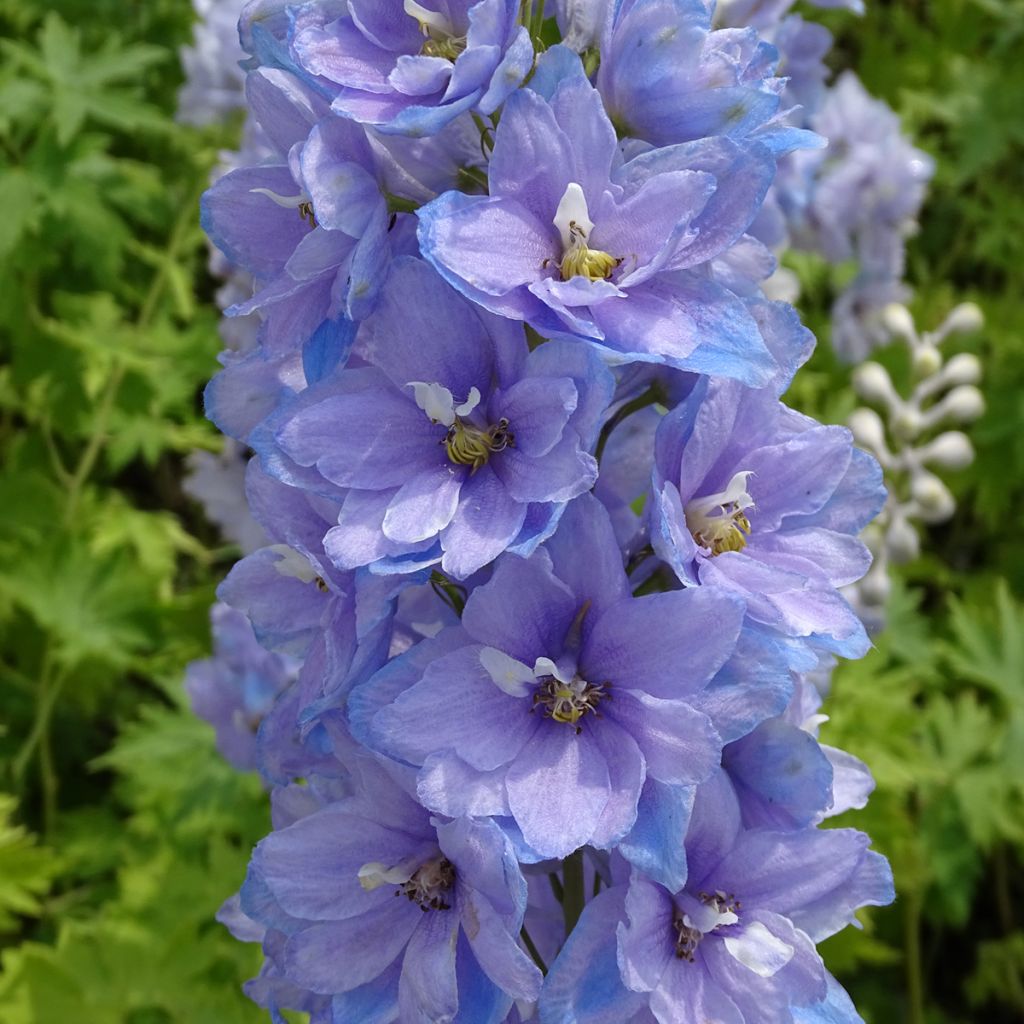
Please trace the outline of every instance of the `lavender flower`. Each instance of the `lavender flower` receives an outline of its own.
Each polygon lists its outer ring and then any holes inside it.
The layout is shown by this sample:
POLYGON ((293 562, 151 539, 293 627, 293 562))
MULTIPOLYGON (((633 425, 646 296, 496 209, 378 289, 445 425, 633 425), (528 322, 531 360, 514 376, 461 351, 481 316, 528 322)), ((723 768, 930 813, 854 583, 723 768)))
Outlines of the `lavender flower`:
POLYGON ((467 110, 486 115, 493 113, 525 77, 533 62, 533 48, 527 30, 517 24, 519 0, 450 0, 430 7, 413 0, 348 0, 348 14, 324 26, 314 25, 292 33, 291 47, 297 66, 333 88, 333 107, 338 113, 386 132, 419 136, 433 134, 467 110))
POLYGON ((711 31, 710 7, 702 0, 624 0, 616 5, 601 44, 602 61, 596 83, 612 120, 621 135, 640 139, 659 147, 718 135, 736 139, 758 137, 777 152, 811 141, 807 134, 790 129, 776 117, 785 80, 774 76, 778 52, 751 28, 733 28, 711 31))
POLYGON ((253 770, 257 765, 257 731, 277 698, 296 678, 299 666, 294 659, 267 651, 257 642, 247 618, 242 613, 218 603, 211 611, 214 657, 191 663, 186 676, 186 687, 194 712, 215 727, 218 751, 234 766, 243 771, 253 770))
POLYGON ((267 837, 258 846, 240 899, 245 914, 280 934, 281 941, 266 949, 283 978, 299 989, 329 997, 334 1020, 453 1020, 456 1016, 482 1024, 502 1021, 514 998, 536 998, 541 974, 516 943, 525 905, 526 887, 508 840, 493 823, 468 819, 446 822, 434 819, 365 756, 351 761, 358 774, 358 793, 324 807, 267 837))
POLYGON ((302 466, 313 467, 334 486, 347 489, 336 527, 326 536, 326 550, 337 565, 347 569, 369 564, 382 572, 440 563, 444 571, 460 579, 469 576, 511 546, 527 553, 553 530, 564 503, 594 485, 598 466, 588 451, 596 439, 598 419, 611 393, 612 379, 593 353, 564 343, 551 343, 529 354, 521 327, 476 309, 449 288, 423 262, 404 258, 396 263, 377 312, 366 321, 357 337, 353 362, 330 382, 301 396, 277 430, 276 439, 286 456, 302 466))
POLYGON ((400 664, 386 670, 391 684, 402 682, 408 688, 396 695, 372 679, 353 695, 353 703, 394 698, 367 718, 366 737, 374 747, 420 768, 418 794, 427 805, 445 814, 485 814, 511 818, 529 848, 541 857, 564 856, 586 843, 607 848, 621 840, 635 823, 640 792, 647 776, 671 786, 691 786, 707 776, 719 762, 721 741, 709 719, 693 705, 735 648, 743 609, 732 597, 703 589, 631 598, 609 521, 594 498, 579 498, 568 508, 556 538, 529 560, 505 555, 490 581, 470 594, 461 625, 447 639, 450 652, 436 657, 422 671, 414 664, 409 680, 395 680, 400 664), (659 635, 657 646, 645 641, 649 631, 659 635))
POLYGON ((855 535, 881 508, 885 495, 877 462, 852 448, 851 434, 842 427, 824 427, 786 408, 767 391, 750 391, 733 382, 703 382, 661 422, 652 484, 651 533, 655 549, 686 585, 714 585, 743 596, 749 618, 789 637, 809 637, 846 656, 861 656, 869 646, 862 624, 836 589, 865 574, 871 556, 855 535))
POLYGON ((818 1009, 828 1000, 841 1001, 813 945, 848 924, 856 907, 891 901, 892 881, 886 860, 868 849, 868 837, 852 830, 777 832, 741 828, 738 805, 726 779, 719 775, 699 791, 687 839, 689 877, 683 890, 673 893, 634 872, 627 887, 615 886, 591 903, 546 981, 540 1009, 541 1024, 583 1024, 626 1019, 646 1003, 658 1024, 682 1024, 704 1019, 749 1024, 766 1019, 793 1022, 796 1008, 818 1009))
POLYGON ((569 65, 548 99, 527 89, 516 93, 506 103, 488 168, 489 196, 469 196, 449 191, 420 211, 419 241, 424 254, 450 283, 474 301, 503 316, 524 320, 544 334, 572 334, 596 342, 614 361, 653 361, 686 369, 730 375, 756 385, 767 381, 776 367, 753 320, 737 296, 695 270, 733 244, 751 222, 775 170, 769 150, 755 144, 742 148, 724 139, 652 154, 613 172, 618 150, 614 128, 575 56, 558 47, 544 55, 547 69, 569 65))

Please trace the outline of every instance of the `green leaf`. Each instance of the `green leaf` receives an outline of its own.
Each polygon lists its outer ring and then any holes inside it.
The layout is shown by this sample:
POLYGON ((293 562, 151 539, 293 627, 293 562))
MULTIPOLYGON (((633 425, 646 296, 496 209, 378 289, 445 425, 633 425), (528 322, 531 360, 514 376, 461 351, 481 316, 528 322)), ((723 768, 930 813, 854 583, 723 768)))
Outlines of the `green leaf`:
POLYGON ((34 228, 38 222, 39 213, 36 203, 38 192, 37 185, 24 170, 16 167, 8 170, 0 169, 0 194, 4 199, 5 214, 0 220, 0 259, 4 259, 15 249, 24 233, 34 228))
POLYGON ((15 923, 15 915, 37 916, 41 910, 39 898, 47 892, 57 867, 56 860, 50 851, 37 845, 35 838, 23 828, 11 822, 18 801, 11 795, 0 793, 0 932, 9 930, 15 923))

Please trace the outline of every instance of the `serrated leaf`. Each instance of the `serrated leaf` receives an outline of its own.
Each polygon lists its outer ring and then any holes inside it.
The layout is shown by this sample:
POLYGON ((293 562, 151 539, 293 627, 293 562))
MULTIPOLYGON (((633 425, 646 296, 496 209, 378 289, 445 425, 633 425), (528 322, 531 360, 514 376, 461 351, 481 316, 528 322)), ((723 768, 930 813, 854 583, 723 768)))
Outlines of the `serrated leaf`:
POLYGON ((34 227, 38 220, 38 211, 36 201, 38 193, 38 187, 29 174, 20 168, 0 170, 0 194, 4 199, 5 209, 4 216, 0 220, 0 259, 6 258, 16 247, 24 232, 34 227))
POLYGON ((16 797, 0 792, 0 932, 8 930, 15 922, 15 915, 36 916, 40 910, 39 898, 48 890, 57 865, 52 852, 38 846, 34 837, 25 828, 13 824, 11 820, 17 805, 16 797))

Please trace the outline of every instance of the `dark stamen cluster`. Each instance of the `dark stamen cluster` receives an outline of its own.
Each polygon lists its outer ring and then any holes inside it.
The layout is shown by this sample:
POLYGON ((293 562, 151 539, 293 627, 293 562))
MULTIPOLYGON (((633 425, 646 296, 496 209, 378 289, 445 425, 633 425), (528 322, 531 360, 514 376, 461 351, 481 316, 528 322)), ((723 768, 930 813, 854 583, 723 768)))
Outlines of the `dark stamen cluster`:
POLYGON ((544 708, 544 714, 555 721, 574 725, 577 736, 583 729, 577 722, 586 715, 591 713, 600 718, 597 708, 601 701, 611 699, 611 694, 607 692, 611 684, 607 682, 599 684, 591 684, 577 676, 570 683, 565 683, 552 676, 540 677, 538 687, 533 697, 533 711, 539 706, 544 708))
POLYGON ((458 418, 449 428, 442 442, 446 447, 449 459, 454 464, 471 466, 473 474, 486 464, 492 454, 515 446, 515 436, 510 427, 509 420, 503 417, 495 424, 485 429, 477 427, 458 418))
POLYGON ((686 924, 682 913, 677 911, 673 921, 673 929, 675 933, 675 954, 677 958, 691 963, 694 962, 694 955, 702 937, 702 933, 686 924))
POLYGON ((451 909, 451 905, 446 901, 445 896, 454 887, 456 875, 455 867, 444 857, 423 864, 409 880, 399 887, 395 894, 397 896, 404 894, 411 901, 417 903, 422 911, 435 910, 441 911, 451 909))

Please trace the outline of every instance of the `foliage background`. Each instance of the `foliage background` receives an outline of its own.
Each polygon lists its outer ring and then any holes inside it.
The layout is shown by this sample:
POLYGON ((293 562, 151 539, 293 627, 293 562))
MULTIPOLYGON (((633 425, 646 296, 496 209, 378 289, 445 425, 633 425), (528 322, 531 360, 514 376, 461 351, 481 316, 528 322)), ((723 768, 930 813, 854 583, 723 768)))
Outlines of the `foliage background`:
MULTIPOLYGON (((265 1020, 238 989, 258 967, 258 950, 237 943, 212 919, 218 905, 240 882, 251 845, 269 828, 267 802, 256 778, 239 776, 216 756, 210 729, 190 715, 181 687, 184 664, 208 652, 207 613, 216 584, 235 558, 182 492, 183 457, 194 448, 217 449, 217 436, 201 415, 201 387, 214 371, 219 342, 196 206, 218 149, 231 144, 230 132, 184 128, 173 121, 180 46, 190 39, 192 16, 189 0, 0 0, 0 796, 0 1019, 7 1024, 241 1024, 265 1020)), ((951 481, 960 506, 952 522, 930 531, 923 557, 899 571, 886 631, 869 657, 837 672, 824 739, 867 759, 879 781, 873 802, 853 818, 893 860, 900 900, 827 944, 824 952, 871 1024, 1007 1024, 1024 1018, 1024 538, 1019 526, 1024 493, 1024 308, 1019 295, 1024 254, 1024 0, 869 0, 866 17, 807 9, 836 33, 835 67, 851 67, 898 110, 917 143, 937 157, 938 173, 908 263, 919 323, 933 327, 958 300, 976 300, 988 316, 985 331, 954 343, 983 357, 988 412, 972 432, 979 459, 951 481)), ((825 421, 842 422, 855 405, 847 369, 836 363, 827 345, 829 303, 848 271, 805 256, 792 259, 806 289, 801 311, 823 341, 788 400, 825 421)), ((907 371, 895 349, 880 356, 897 376, 907 371)))

